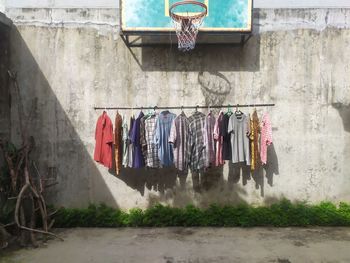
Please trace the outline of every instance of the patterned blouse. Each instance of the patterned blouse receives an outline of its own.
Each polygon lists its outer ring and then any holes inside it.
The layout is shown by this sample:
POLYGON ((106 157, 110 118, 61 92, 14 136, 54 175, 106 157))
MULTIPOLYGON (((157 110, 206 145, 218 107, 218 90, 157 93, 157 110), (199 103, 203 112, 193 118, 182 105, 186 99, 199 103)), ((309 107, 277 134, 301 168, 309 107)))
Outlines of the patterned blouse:
POLYGON ((259 168, 260 164, 260 160, 259 145, 258 140, 259 142, 260 126, 259 119, 256 111, 255 109, 250 119, 250 137, 249 135, 250 140, 251 158, 251 170, 253 171, 259 168))
POLYGON ((264 164, 268 163, 267 162, 267 150, 268 146, 272 144, 272 127, 269 115, 266 112, 263 116, 261 128, 261 154, 260 152, 261 158, 261 162, 264 164))
POLYGON ((117 112, 115 119, 114 141, 114 146, 115 156, 114 154, 115 160, 114 159, 115 163, 116 174, 119 175, 121 170, 122 164, 123 153, 122 146, 122 124, 123 120, 121 115, 118 113, 117 112))

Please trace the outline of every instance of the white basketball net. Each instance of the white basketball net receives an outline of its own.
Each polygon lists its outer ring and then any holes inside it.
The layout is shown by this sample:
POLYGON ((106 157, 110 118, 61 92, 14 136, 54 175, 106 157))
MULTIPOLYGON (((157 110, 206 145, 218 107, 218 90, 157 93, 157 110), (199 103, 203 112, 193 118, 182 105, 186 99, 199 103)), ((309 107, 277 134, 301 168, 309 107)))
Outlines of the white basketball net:
POLYGON ((196 41, 199 29, 201 26, 203 22, 203 17, 201 18, 194 18, 178 19, 172 18, 173 22, 176 32, 178 40, 178 49, 181 51, 186 52, 194 49, 196 44, 196 41))

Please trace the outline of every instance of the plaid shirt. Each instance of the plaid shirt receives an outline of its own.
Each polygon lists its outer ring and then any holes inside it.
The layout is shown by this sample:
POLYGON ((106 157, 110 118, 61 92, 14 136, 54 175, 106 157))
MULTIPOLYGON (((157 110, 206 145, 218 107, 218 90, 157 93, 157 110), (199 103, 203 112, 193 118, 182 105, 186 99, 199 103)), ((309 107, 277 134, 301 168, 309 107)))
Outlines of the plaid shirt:
POLYGON ((188 119, 185 114, 182 113, 177 117, 174 119, 172 125, 169 139, 169 143, 173 143, 174 161, 175 167, 180 171, 187 171, 187 163, 186 156, 185 156, 188 138, 188 133, 189 123, 188 119))
POLYGON ((156 124, 158 117, 158 115, 153 115, 144 120, 144 134, 143 138, 141 135, 141 138, 142 148, 145 148, 146 150, 145 162, 147 167, 153 168, 157 168, 160 167, 160 162, 158 156, 158 151, 157 146, 154 142, 154 138, 155 134, 156 124))
POLYGON ((192 172, 205 170, 206 166, 206 155, 205 144, 206 138, 205 123, 206 115, 200 112, 196 112, 188 118, 189 124, 189 133, 187 147, 186 156, 187 154, 186 160, 192 172))
POLYGON ((146 162, 148 152, 147 151, 146 131, 145 128, 145 121, 148 117, 146 114, 145 116, 141 118, 140 123, 140 141, 142 153, 144 159, 146 162))

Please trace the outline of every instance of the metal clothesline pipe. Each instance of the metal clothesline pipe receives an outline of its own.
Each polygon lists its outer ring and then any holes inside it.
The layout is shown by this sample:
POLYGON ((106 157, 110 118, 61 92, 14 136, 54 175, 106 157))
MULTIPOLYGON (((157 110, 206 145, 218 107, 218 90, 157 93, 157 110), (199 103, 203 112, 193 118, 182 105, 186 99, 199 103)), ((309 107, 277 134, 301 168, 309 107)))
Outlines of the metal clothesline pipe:
POLYGON ((252 107, 273 107, 276 105, 274 104, 229 104, 227 105, 210 105, 205 106, 201 105, 191 106, 169 106, 167 107, 163 106, 143 107, 94 107, 94 110, 138 110, 157 109, 163 110, 178 109, 206 109, 210 108, 211 109, 228 108, 235 107, 239 108, 252 107))

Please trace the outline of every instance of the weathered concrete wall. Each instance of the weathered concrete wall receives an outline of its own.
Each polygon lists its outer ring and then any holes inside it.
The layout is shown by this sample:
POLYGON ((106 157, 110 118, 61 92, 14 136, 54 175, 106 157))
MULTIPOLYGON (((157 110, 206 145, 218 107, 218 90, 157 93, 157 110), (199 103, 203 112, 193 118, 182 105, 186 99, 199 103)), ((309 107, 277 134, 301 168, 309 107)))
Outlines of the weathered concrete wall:
MULTIPOLYGON (((57 174, 60 183, 52 194, 52 200, 58 204, 69 206, 81 206, 91 202, 103 202, 123 208, 144 207, 160 202, 181 206, 191 203, 203 206, 216 202, 227 203, 246 201, 252 203, 268 203, 284 197, 315 202, 322 200, 350 201, 350 48, 350 9, 274 10, 270 9, 256 10, 254 17, 255 33, 244 48, 214 47, 199 47, 192 53, 182 54, 173 47, 128 49, 120 38, 118 32, 116 9, 11 9, 7 12, 17 25, 17 30, 12 30, 11 41, 12 67, 18 71, 20 84, 24 94, 27 111, 33 107, 34 120, 30 127, 37 143, 36 155, 39 159, 42 173, 57 174), (175 171, 163 170, 152 171, 138 170, 126 170, 118 178, 92 161, 95 123, 100 113, 93 110, 94 105, 118 105, 122 106, 143 105, 188 105, 222 103, 238 103, 276 103, 276 107, 268 109, 273 122, 274 145, 269 154, 270 163, 266 170, 252 177, 245 174, 238 176, 235 167, 228 166, 197 177, 177 178, 175 171)), ((16 110, 12 110, 12 137, 17 138, 16 110)), ((116 112, 110 111, 112 117, 116 112)))
POLYGON ((4 14, 0 13, 0 139, 6 140, 10 138, 10 101, 8 81, 7 71, 9 68, 9 41, 11 21, 7 18, 4 14))

